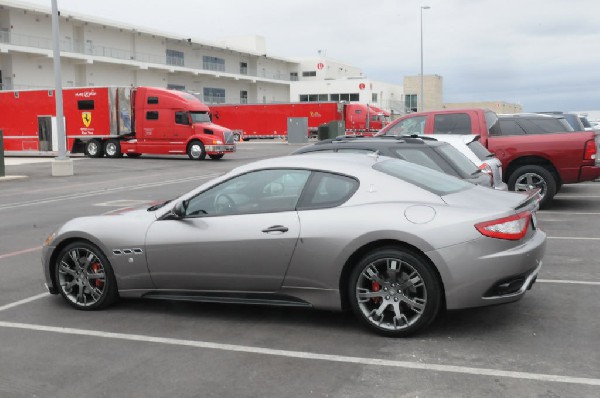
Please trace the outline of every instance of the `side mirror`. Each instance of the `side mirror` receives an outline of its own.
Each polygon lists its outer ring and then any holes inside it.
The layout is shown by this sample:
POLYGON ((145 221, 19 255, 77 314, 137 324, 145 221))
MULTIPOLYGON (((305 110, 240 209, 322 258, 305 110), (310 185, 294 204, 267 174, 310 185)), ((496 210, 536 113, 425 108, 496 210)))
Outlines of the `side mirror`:
POLYGON ((172 214, 175 218, 180 219, 184 218, 186 214, 186 210, 187 208, 188 202, 184 200, 175 204, 175 205, 171 211, 172 214))

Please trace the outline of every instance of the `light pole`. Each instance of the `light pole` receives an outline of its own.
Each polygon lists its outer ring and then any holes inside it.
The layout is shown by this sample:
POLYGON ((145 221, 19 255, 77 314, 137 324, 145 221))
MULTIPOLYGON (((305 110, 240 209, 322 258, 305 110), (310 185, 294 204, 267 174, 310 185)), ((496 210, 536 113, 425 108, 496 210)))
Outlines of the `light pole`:
POLYGON ((422 112, 424 109, 424 89, 423 66, 423 11, 432 8, 429 6, 421 6, 420 9, 420 87, 420 111, 422 112))

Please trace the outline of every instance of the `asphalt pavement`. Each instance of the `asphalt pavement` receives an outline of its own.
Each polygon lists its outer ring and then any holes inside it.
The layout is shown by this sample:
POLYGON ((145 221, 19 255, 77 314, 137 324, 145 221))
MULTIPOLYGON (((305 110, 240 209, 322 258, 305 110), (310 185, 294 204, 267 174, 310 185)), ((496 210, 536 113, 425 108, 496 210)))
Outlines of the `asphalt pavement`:
POLYGON ((506 305, 445 313, 427 331, 409 339, 380 338, 362 327, 351 314, 301 309, 138 300, 124 300, 105 311, 87 312, 73 310, 59 297, 46 294, 39 254, 44 238, 68 219, 173 198, 214 177, 250 161, 287 154, 297 148, 283 142, 251 142, 239 144, 238 152, 219 161, 190 161, 186 157, 146 156, 136 159, 76 159, 73 177, 51 177, 50 159, 29 162, 24 158, 7 158, 6 175, 24 178, 0 180, 0 397, 377 397, 517 397, 600 397, 600 228, 600 182, 564 185, 551 207, 538 213, 539 226, 548 233, 547 251, 538 281, 521 301, 506 305))

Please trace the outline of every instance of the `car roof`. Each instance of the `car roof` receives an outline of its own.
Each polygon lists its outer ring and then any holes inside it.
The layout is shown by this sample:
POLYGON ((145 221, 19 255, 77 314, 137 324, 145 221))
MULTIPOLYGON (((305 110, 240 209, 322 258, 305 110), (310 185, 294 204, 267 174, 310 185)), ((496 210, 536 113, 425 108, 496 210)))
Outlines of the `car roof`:
POLYGON ((448 145, 444 142, 439 141, 433 137, 412 135, 414 136, 381 136, 376 138, 366 137, 346 137, 344 136, 326 140, 320 141, 314 144, 305 146, 296 151, 298 153, 305 151, 316 151, 328 148, 352 147, 357 148, 385 148, 398 145, 420 147, 448 145))

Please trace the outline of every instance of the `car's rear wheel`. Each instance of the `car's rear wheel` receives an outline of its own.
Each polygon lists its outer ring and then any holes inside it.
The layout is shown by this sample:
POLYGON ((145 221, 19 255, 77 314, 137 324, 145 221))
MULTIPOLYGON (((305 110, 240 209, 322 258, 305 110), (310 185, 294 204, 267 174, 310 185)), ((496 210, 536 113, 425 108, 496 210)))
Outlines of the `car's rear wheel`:
POLYGON ((190 159, 195 160, 204 160, 206 156, 206 151, 204 146, 202 142, 197 140, 196 140, 189 142, 187 149, 187 154, 190 159))
POLYGON ((541 201, 540 202, 540 207, 543 207, 551 201, 557 192, 557 183, 551 172, 542 166, 532 165, 528 165, 526 166, 521 166, 511 174, 508 180, 508 184, 509 190, 522 192, 537 188, 540 188, 541 201))
POLYGON ((407 250, 394 247, 384 247, 371 252, 358 262, 351 274, 349 280, 349 300, 353 311, 360 321, 370 329, 382 335, 393 337, 404 337, 412 334, 424 328, 434 320, 440 308, 442 291, 440 284, 429 264, 417 254, 407 250))
POLYGON ((118 297, 117 285, 111 265, 102 251, 95 246, 85 241, 76 241, 64 247, 56 257, 55 266, 55 273, 57 285, 61 296, 73 307, 82 310, 94 310, 104 308, 113 303, 118 297))

